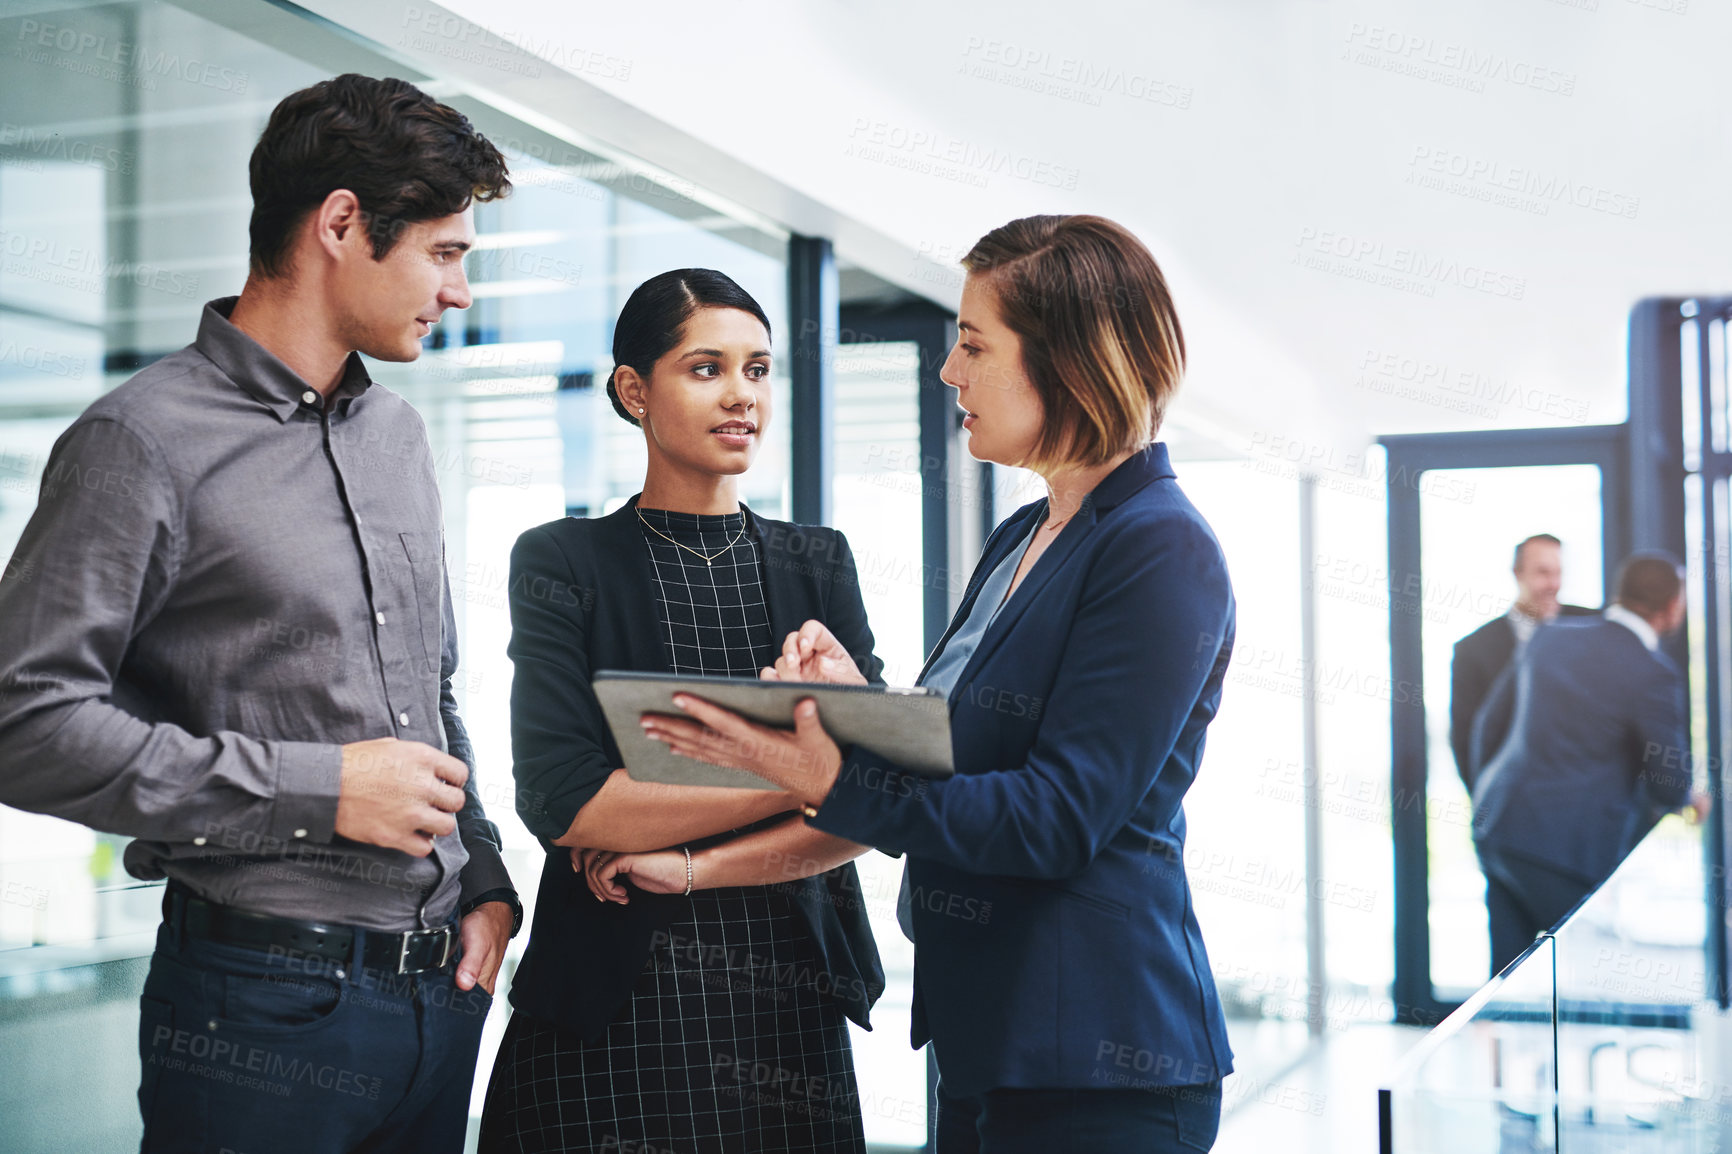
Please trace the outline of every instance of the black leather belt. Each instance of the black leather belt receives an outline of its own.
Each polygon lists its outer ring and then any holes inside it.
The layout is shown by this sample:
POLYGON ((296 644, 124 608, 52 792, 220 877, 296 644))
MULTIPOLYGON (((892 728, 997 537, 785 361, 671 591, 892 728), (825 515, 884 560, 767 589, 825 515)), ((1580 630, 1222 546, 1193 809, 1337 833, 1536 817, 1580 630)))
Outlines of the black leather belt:
POLYGON ((362 964, 371 970, 404 975, 443 970, 456 959, 458 940, 455 923, 433 929, 392 933, 264 915, 206 901, 171 883, 164 897, 164 916, 170 925, 181 929, 190 937, 263 950, 280 949, 298 957, 313 956, 334 961, 351 960, 357 933, 363 935, 362 964))

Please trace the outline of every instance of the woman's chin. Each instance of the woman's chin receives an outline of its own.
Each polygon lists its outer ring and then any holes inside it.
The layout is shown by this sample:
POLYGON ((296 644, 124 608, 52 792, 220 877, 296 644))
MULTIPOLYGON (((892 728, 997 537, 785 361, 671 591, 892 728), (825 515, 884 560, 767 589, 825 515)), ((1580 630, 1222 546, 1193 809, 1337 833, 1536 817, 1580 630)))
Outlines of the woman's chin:
POLYGON ((1003 464, 1007 463, 1001 456, 994 453, 990 441, 984 441, 970 430, 965 440, 966 450, 973 459, 984 463, 1003 464))
POLYGON ((749 449, 733 450, 709 455, 704 466, 706 470, 720 476, 738 476, 749 471, 757 455, 757 445, 749 449))

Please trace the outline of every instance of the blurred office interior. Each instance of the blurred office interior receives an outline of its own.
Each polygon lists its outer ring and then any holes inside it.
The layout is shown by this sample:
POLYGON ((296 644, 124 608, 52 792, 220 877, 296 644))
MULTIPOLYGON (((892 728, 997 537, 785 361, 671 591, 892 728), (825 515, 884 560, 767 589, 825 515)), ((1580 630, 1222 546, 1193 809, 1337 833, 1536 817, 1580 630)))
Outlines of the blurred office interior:
MULTIPOLYGON (((371 367, 425 416, 438 468, 463 663, 457 690, 519 889, 532 900, 541 850, 512 814, 505 564, 516 534, 551 518, 617 509, 643 475, 642 441, 605 399, 612 319, 634 285, 669 267, 715 266, 756 294, 774 320, 778 415, 744 496, 762 514, 839 526, 849 536, 889 680, 909 685, 954 608, 986 533, 1040 490, 1031 475, 973 462, 938 368, 953 338, 962 253, 986 229, 1033 212, 1101 212, 1139 232, 1170 274, 1192 363, 1165 430, 1183 486, 1216 529, 1231 565, 1240 614, 1236 660, 1188 812, 1187 869, 1238 1055, 1218 1150, 1722 1150, 1729 1128, 1724 809, 1698 825, 1667 817, 1605 888, 1491 987, 1482 879, 1447 738, 1451 644, 1510 605, 1512 545, 1540 531, 1563 539, 1564 601, 1598 608, 1623 554, 1667 547, 1689 562, 1690 622, 1675 654, 1687 663, 1697 784, 1717 796, 1728 709, 1728 359, 1732 242, 1719 201, 1732 182, 1732 138, 1715 79, 1732 14, 1685 0, 1482 0, 1451 6, 1327 2, 1080 4, 1059 31, 1045 5, 557 4, 547 0, 130 0, 118 3, 0 2, 0 557, 18 541, 54 439, 90 401, 192 336, 204 301, 238 292, 247 268, 247 156, 275 102, 335 72, 404 76, 462 110, 509 155, 514 194, 477 209, 473 309, 447 314, 416 363, 371 367)), ((0 1151, 116 1151, 136 1147, 136 1003, 162 895, 120 870, 122 839, 0 807, 0 1151)), ((883 1152, 927 1143, 928 1067, 906 1044, 912 951, 893 918, 900 863, 874 853, 859 862, 892 985, 857 1049, 868 1139, 883 1152)), ((504 1023, 501 998, 481 1054, 485 1071, 504 1023)))

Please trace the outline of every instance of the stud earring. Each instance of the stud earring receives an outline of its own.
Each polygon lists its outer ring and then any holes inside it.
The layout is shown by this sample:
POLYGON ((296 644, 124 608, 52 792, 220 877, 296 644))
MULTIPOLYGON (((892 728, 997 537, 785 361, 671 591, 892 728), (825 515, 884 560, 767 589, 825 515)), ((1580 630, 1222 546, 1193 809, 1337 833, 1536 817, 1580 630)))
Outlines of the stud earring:
POLYGON ((646 409, 642 407, 639 407, 638 412, 641 415, 645 415, 646 409))

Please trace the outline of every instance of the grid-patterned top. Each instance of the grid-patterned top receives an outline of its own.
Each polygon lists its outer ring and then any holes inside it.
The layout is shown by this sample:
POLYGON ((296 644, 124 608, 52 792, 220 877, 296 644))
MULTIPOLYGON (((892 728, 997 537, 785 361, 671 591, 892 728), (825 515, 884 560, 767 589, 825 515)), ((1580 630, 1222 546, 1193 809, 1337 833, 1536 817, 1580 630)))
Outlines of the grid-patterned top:
POLYGON ((727 515, 693 514, 638 507, 657 590, 658 609, 674 673, 757 679, 759 670, 772 662, 774 651, 756 544, 748 528, 744 510, 727 515))

